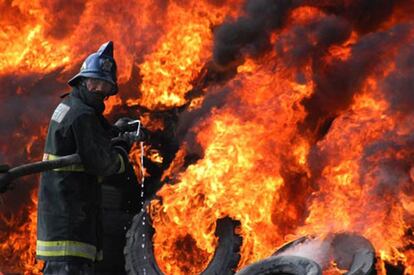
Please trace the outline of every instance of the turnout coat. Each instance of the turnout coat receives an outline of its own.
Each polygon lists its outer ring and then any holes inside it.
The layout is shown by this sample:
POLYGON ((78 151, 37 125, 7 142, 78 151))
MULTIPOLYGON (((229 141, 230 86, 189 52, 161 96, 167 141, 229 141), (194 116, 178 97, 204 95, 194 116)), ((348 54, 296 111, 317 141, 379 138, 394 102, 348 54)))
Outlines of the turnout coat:
POLYGON ((44 152, 44 161, 75 153, 80 155, 83 164, 69 166, 42 173, 39 191, 38 204, 37 245, 36 253, 38 258, 44 260, 61 260, 74 258, 94 261, 102 259, 101 196, 101 182, 103 177, 116 173, 123 172, 125 165, 124 154, 111 145, 112 128, 102 115, 103 103, 90 98, 89 93, 84 87, 76 88, 58 105, 53 114, 50 121, 44 152))

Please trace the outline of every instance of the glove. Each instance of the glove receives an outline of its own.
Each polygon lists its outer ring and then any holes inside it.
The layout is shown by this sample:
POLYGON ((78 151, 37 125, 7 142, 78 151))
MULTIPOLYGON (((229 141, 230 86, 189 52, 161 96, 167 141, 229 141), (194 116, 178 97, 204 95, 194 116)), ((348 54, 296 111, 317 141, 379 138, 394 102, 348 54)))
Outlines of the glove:
POLYGON ((130 124, 131 121, 134 121, 134 119, 127 117, 122 117, 115 122, 114 127, 118 129, 119 133, 130 132, 136 131, 138 126, 138 123, 136 123, 130 124))
POLYGON ((134 141, 144 141, 149 139, 149 135, 148 130, 141 126, 137 137, 136 133, 137 135, 136 131, 132 132, 129 132, 127 133, 133 135, 134 141))
POLYGON ((123 133, 116 137, 111 140, 112 145, 113 147, 117 146, 122 147, 128 154, 130 151, 132 146, 135 141, 134 136, 129 133, 123 133))
POLYGON ((148 132, 144 127, 140 126, 140 130, 137 137, 136 133, 139 124, 138 123, 129 123, 135 120, 128 117, 124 117, 119 119, 115 122, 114 127, 117 129, 118 135, 126 133, 133 135, 134 141, 143 141, 147 140, 149 136, 148 132))

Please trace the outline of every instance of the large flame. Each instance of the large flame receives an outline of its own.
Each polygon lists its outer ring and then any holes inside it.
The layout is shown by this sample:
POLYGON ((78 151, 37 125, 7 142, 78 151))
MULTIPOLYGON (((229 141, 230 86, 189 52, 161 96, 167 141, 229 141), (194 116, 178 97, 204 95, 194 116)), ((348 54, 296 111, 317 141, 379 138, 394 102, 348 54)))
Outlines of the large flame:
POLYGON ((225 15, 229 15, 233 4, 219 8, 213 5, 202 2, 196 2, 189 5, 184 5, 172 2, 168 8, 165 20, 169 26, 152 51, 139 66, 142 77, 142 81, 140 88, 142 95, 139 100, 135 100, 131 99, 126 102, 129 105, 139 104, 150 109, 170 108, 173 106, 180 106, 186 104, 185 94, 193 88, 192 81, 196 78, 203 66, 207 61, 211 54, 212 42, 212 28, 223 21, 225 15))
MULTIPOLYGON (((214 232, 217 219, 228 216, 241 222, 238 231, 243 238, 239 268, 269 256, 284 242, 309 234, 322 235, 346 231, 357 232, 371 241, 379 257, 378 272, 385 275, 385 263, 405 266, 405 274, 414 273, 414 259, 412 231, 414 224, 413 185, 414 177, 412 107, 413 99, 403 92, 412 87, 414 27, 408 23, 413 6, 409 1, 383 1, 373 10, 360 7, 365 1, 239 1, 235 0, 171 1, 148 0, 115 2, 106 0, 75 1, 0 1, 0 82, 14 95, 0 94, 3 104, 13 97, 27 99, 32 91, 43 91, 52 77, 57 90, 78 70, 83 59, 102 42, 114 39, 119 72, 120 94, 107 102, 106 114, 112 116, 122 107, 147 110, 139 117, 150 131, 161 132, 169 126, 151 113, 187 107, 184 116, 198 122, 190 125, 169 168, 165 167, 162 179, 174 179, 157 192, 163 201, 152 201, 151 215, 155 229, 154 245, 157 262, 166 274, 196 274, 204 269, 213 255, 217 242, 214 232), (190 102, 191 92, 201 94, 203 98, 190 102), (188 166, 187 155, 197 155, 198 159, 188 166), (268 10, 257 9, 262 4, 270 5, 268 10), (217 66, 209 66, 214 58, 217 66)), ((36 192, 34 188, 19 211, 11 214, 2 209, 1 227, 0 271, 38 273, 41 264, 34 260, 36 192)), ((58 99, 51 100, 50 95, 37 93, 46 103, 34 102, 35 115, 23 114, 17 119, 6 122, 12 133, 0 137, 0 160, 17 163, 40 158, 49 115, 58 99), (9 145, 10 137, 19 142, 15 147, 9 145)), ((170 158, 146 144, 145 153, 148 160, 161 166, 170 158)), ((139 163, 140 151, 136 146, 130 154, 134 164, 139 163)))
MULTIPOLYGON (((407 266, 405 273, 410 274, 412 254, 408 248, 411 244, 406 231, 412 226, 411 179, 409 174, 412 163, 410 146, 407 142, 412 129, 407 123, 413 116, 395 114, 389 105, 379 85, 398 70, 394 65, 395 49, 390 46, 387 50, 388 57, 375 67, 375 75, 368 75, 356 88, 353 103, 336 117, 323 139, 314 144, 314 136, 301 130, 297 125, 304 125, 306 113, 300 104, 314 93, 313 76, 317 73, 311 63, 303 60, 299 71, 289 69, 278 54, 263 56, 255 63, 249 60, 237 68, 238 76, 225 87, 211 88, 210 93, 228 89, 223 95, 227 104, 219 109, 212 109, 210 115, 193 129, 197 138, 196 142, 204 149, 202 158, 178 175, 177 184, 166 186, 158 193, 162 198, 162 202, 154 201, 152 214, 156 233, 154 238, 155 252, 158 262, 168 274, 200 273, 211 258, 217 242, 213 234, 215 221, 225 215, 241 221, 240 232, 243 238, 240 267, 271 255, 279 245, 290 239, 309 234, 325 235, 332 232, 354 231, 371 240, 381 260, 394 264, 403 263, 407 266), (199 252, 191 255, 205 260, 183 266, 181 253, 170 253, 180 250, 183 241, 193 239, 199 252), (390 148, 378 149, 383 143, 390 143, 390 148), (405 176, 401 177, 399 170, 393 174, 392 169, 402 169, 405 176)), ((351 47, 358 43, 358 36, 353 31, 347 40, 340 45, 331 46, 321 57, 326 63, 347 62, 358 48, 351 47)), ((322 11, 314 8, 299 8, 292 12, 291 22, 299 27, 325 15, 322 11)), ((282 52, 289 53, 294 45, 284 43, 292 34, 290 29, 285 29, 280 33, 274 35, 274 44, 283 45, 282 52)), ((386 273, 381 261, 377 268, 380 273, 386 273)), ((311 39, 321 39, 310 35, 311 43, 319 43, 311 39)))
POLYGON ((37 213, 36 209, 37 205, 37 188, 34 188, 31 195, 30 201, 27 202, 27 208, 20 213, 11 213, 10 209, 3 205, 3 210, 4 214, 1 215, 1 227, 10 234, 3 234, 1 240, 0 253, 1 265, 0 265, 3 271, 12 272, 18 272, 25 271, 25 274, 39 274, 42 267, 42 262, 36 261, 34 252, 36 248, 36 225, 37 213))
MULTIPOLYGON (((304 141, 296 138, 295 125, 305 115, 299 103, 302 98, 308 96, 312 90, 312 83, 298 84, 289 80, 293 77, 287 72, 279 71, 270 65, 256 70, 254 74, 250 73, 241 74, 230 85, 233 93, 226 95, 230 103, 224 108, 212 111, 212 115, 197 126, 197 140, 205 149, 203 159, 196 164, 189 166, 176 185, 165 186, 159 193, 163 198, 162 206, 153 216, 156 233, 154 240, 155 244, 155 253, 160 263, 167 263, 163 269, 169 274, 180 274, 180 255, 170 252, 177 249, 177 238, 165 238, 173 225, 179 240, 191 232, 192 238, 196 241, 197 247, 211 255, 215 248, 214 232, 216 220, 227 215, 242 222, 243 254, 251 255, 249 261, 266 258, 270 251, 283 241, 283 236, 274 233, 279 231, 279 225, 273 223, 273 219, 285 219, 271 214, 274 210, 281 213, 291 210, 291 215, 296 215, 284 201, 280 194, 284 181, 280 173, 281 167, 280 159, 286 157, 294 158, 298 166, 303 160, 303 150, 307 150, 304 141), (297 150, 292 150, 287 157, 283 144, 297 144, 297 150), (294 115, 296 109, 301 115, 294 115)), ((191 274, 201 272, 210 259, 206 256, 204 261, 190 270, 191 274)), ((243 258, 242 265, 248 260, 243 258)))

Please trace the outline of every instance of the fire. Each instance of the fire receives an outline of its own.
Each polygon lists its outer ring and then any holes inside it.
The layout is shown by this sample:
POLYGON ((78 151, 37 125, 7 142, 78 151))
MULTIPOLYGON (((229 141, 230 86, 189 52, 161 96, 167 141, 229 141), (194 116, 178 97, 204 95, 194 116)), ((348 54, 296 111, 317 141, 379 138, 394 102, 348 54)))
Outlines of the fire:
MULTIPOLYGON (((365 94, 357 98, 351 109, 336 120, 327 136, 317 146, 322 155, 326 155, 328 162, 322 172, 323 190, 314 194, 315 198, 310 208, 310 214, 306 221, 307 225, 299 230, 299 234, 311 231, 321 234, 328 232, 355 231, 361 233, 368 238, 381 253, 383 259, 392 260, 396 248, 401 246, 401 240, 404 236, 406 227, 404 223, 402 207, 392 195, 380 191, 376 191, 379 179, 371 178, 379 176, 378 172, 369 170, 361 175, 361 169, 368 169, 362 166, 364 151, 371 144, 382 138, 385 133, 393 130, 397 125, 393 119, 385 115, 388 105, 380 98, 376 98, 372 95, 365 94), (364 131, 360 131, 361 127, 364 131)), ((378 158, 371 161, 380 161, 378 158)))
POLYGON ((4 73, 15 70, 31 72, 36 71, 50 71, 61 65, 63 65, 69 62, 70 58, 64 53, 67 49, 64 48, 59 52, 54 51, 52 44, 42 41, 43 30, 42 25, 39 24, 34 26, 28 26, 22 30, 16 29, 10 26, 6 31, 1 33, 2 40, 6 40, 8 42, 1 45, 0 52, 0 71, 4 73), (20 36, 10 40, 10 36, 17 35, 20 36))
MULTIPOLYGON (((31 199, 28 203, 27 209, 23 209, 19 216, 14 213, 10 213, 6 217, 3 213, 1 216, 1 226, 11 234, 2 237, 0 249, 0 257, 2 260, 1 267, 3 272, 18 272, 25 271, 25 274, 39 274, 43 264, 40 262, 35 260, 36 240, 37 198, 37 188, 34 188, 31 195, 31 199), (21 219, 20 215, 27 216, 27 222, 21 219), (19 254, 15 252, 19 250, 19 254), (8 237, 5 240, 4 237, 8 237)), ((3 205, 2 208, 7 207, 3 205)))
MULTIPOLYGON (((159 176, 144 170, 145 176, 157 176, 165 183, 157 194, 163 200, 151 202, 151 215, 155 229, 153 242, 157 262, 166 274, 195 274, 201 272, 212 258, 217 242, 214 234, 216 220, 228 216, 241 222, 238 232, 243 238, 239 268, 269 256, 284 242, 309 234, 321 236, 348 231, 362 235, 372 243, 378 256, 377 269, 379 274, 386 274, 388 265, 404 265, 406 274, 413 274, 414 260, 412 231, 414 226, 413 183, 414 177, 412 109, 413 100, 408 91, 412 90, 414 30, 410 15, 414 7, 409 1, 383 1, 375 7, 362 7, 363 1, 212 1, 164 1, 150 0, 109 2, 105 0, 73 1, 73 6, 60 1, 0 1, 0 82, 5 92, 0 95, 6 113, 35 105, 31 111, 3 121, 11 133, 1 132, 0 160, 21 163, 40 158, 49 115, 58 101, 56 92, 64 89, 66 80, 77 72, 83 59, 101 43, 108 40, 115 40, 115 57, 118 63, 120 93, 106 102, 106 116, 115 117, 118 110, 140 118, 145 128, 158 135, 168 132, 168 138, 177 139, 177 150, 168 154, 156 147, 162 139, 147 143, 144 150, 146 159, 162 170, 159 176), (168 111, 173 120, 164 119, 168 111), (12 138, 18 145, 10 144, 12 138)), ((20 212, 10 214, 1 213, 0 224, 7 229, 1 234, 0 271, 38 273, 41 264, 34 261, 36 187, 20 212)), ((141 147, 135 145, 130 156, 140 179, 141 147)), ((340 273, 333 262, 327 271, 334 275, 340 273)))
MULTIPOLYGON (((223 109, 212 111, 212 116, 201 123, 194 131, 198 133, 197 142, 205 148, 204 158, 194 165, 190 165, 184 173, 180 174, 178 184, 164 187, 158 194, 163 197, 162 207, 152 215, 156 231, 154 239, 155 253, 159 264, 170 274, 181 274, 179 264, 170 264, 179 261, 171 251, 177 250, 176 243, 189 233, 196 242, 198 248, 211 256, 215 246, 214 231, 214 221, 227 215, 242 222, 241 232, 243 236, 243 254, 253 255, 251 259, 243 258, 241 264, 266 257, 270 250, 282 241, 282 237, 273 233, 278 231, 278 225, 272 224, 272 215, 268 215, 282 200, 278 192, 285 183, 280 174, 278 160, 284 154, 279 145, 294 139, 294 126, 302 117, 292 117, 293 109, 303 97, 308 96, 312 90, 311 85, 306 89, 298 89, 296 83, 288 81, 289 75, 283 72, 278 72, 269 66, 254 74, 242 74, 230 84, 234 92, 229 97, 229 101, 236 101, 223 109), (171 227, 175 228, 177 238, 167 238, 171 227), (276 131, 277 135, 266 131, 270 127, 276 131), (242 79, 243 85, 237 86, 242 79), (255 91, 254 95, 247 91, 255 91)), ((211 258, 205 256, 203 264, 191 267, 190 274, 201 272, 211 258)))
MULTIPOLYGON (((384 194, 379 190, 381 166, 375 168, 380 157, 405 161, 408 153, 398 152, 381 152, 379 156, 365 157, 367 148, 382 140, 387 133, 408 133, 405 124, 397 127, 396 120, 392 117, 387 100, 382 95, 379 83, 395 71, 395 65, 386 62, 376 76, 366 77, 348 110, 341 113, 333 122, 326 136, 313 146, 311 137, 302 134, 296 126, 304 121, 307 112, 300 108, 302 100, 312 96, 315 88, 312 78, 313 68, 305 66, 305 85, 296 81, 295 72, 272 63, 273 55, 259 60, 259 67, 251 60, 237 67, 238 75, 227 87, 230 91, 224 108, 212 109, 211 114, 193 130, 197 135, 197 141, 204 149, 204 156, 195 164, 188 166, 184 172, 179 172, 177 184, 165 186, 158 194, 163 198, 162 204, 152 202, 156 207, 152 214, 156 231, 154 242, 157 261, 166 272, 173 274, 184 274, 178 259, 172 252, 178 249, 177 242, 190 234, 196 242, 196 247, 207 253, 203 263, 192 265, 191 273, 201 272, 210 259, 212 247, 216 244, 212 230, 215 220, 226 215, 241 221, 241 233, 243 240, 241 266, 269 256, 284 240, 285 233, 300 236, 310 233, 324 235, 333 232, 357 232, 368 238, 375 245, 381 259, 390 263, 407 262, 403 249, 407 225, 405 216, 411 205, 406 203, 401 204, 401 196, 390 190, 384 194), (321 170, 316 182, 320 189, 299 190, 297 201, 291 200, 286 193, 293 182, 286 182, 286 175, 280 172, 285 170, 304 174, 296 180, 310 181, 316 165, 321 165, 321 170), (300 207, 289 205, 303 200, 311 200, 308 209, 309 213, 301 223, 304 214, 300 207), (310 152, 311 146, 323 163, 309 163, 309 159, 316 156, 310 152), (171 238, 171 228, 175 228, 175 238, 171 238), (362 167, 362 162, 367 162, 371 167, 362 167), (280 149, 288 145, 289 151, 280 149)), ((346 42, 330 48, 324 59, 330 62, 346 62, 355 54, 352 47, 358 42, 359 37, 353 31, 346 42)), ((295 24, 305 24, 324 15, 318 9, 296 9, 292 16, 295 24), (294 15, 306 11, 300 18, 294 15)), ((289 52, 291 45, 286 45, 285 51, 289 52)), ((181 153, 175 161, 180 163, 181 153)), ((208 93, 214 93, 218 88, 214 88, 208 93)))
POLYGON ((110 114, 115 106, 119 106, 122 105, 122 101, 120 97, 117 95, 110 97, 109 99, 105 101, 105 108, 104 115, 106 115, 110 114))
POLYGON ((34 71, 43 72, 48 72, 60 66, 67 64, 71 59, 68 53, 69 45, 56 49, 54 42, 45 38, 47 16, 41 6, 40 1, 31 1, 30 3, 22 1, 12 1, 9 3, 3 0, 0 8, 2 12, 2 19, 0 19, 0 26, 2 26, 0 34, 2 41, 0 44, 0 72, 5 73, 17 71, 30 73, 34 71), (33 17, 38 19, 32 22, 33 17))
POLYGON ((240 73, 245 73, 249 72, 251 73, 255 72, 257 68, 257 64, 251 59, 247 59, 244 64, 241 65, 237 67, 237 72, 240 73))
POLYGON ((169 8, 166 16, 166 20, 171 26, 155 46, 153 52, 145 58, 145 61, 139 66, 142 77, 142 81, 140 88, 142 95, 138 101, 133 99, 127 101, 128 106, 137 104, 152 109, 170 108, 174 106, 180 106, 186 103, 185 94, 193 88, 191 81, 196 77, 210 56, 211 52, 212 34, 211 28, 216 25, 222 22, 224 16, 228 14, 231 6, 219 9, 210 4, 199 1, 191 4, 190 7, 172 2, 169 8), (206 10, 211 11, 206 14, 206 10))

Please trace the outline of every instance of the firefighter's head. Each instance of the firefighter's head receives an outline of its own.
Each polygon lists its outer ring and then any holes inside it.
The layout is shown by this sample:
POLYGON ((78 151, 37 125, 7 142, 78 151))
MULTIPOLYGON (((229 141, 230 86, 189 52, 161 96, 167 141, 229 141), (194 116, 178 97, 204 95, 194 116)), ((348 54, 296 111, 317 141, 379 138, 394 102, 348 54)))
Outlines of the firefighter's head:
POLYGON ((82 81, 82 85, 87 88, 88 91, 94 93, 99 94, 102 98, 103 99, 112 95, 113 95, 113 93, 114 85, 108 81, 96 78, 84 78, 82 81))
POLYGON ((87 87, 89 91, 103 94, 105 97, 108 96, 115 95, 118 90, 116 73, 117 69, 116 63, 113 57, 113 42, 109 41, 101 46, 97 52, 90 55, 84 61, 79 73, 67 82, 71 86, 76 86, 82 83, 87 87))

